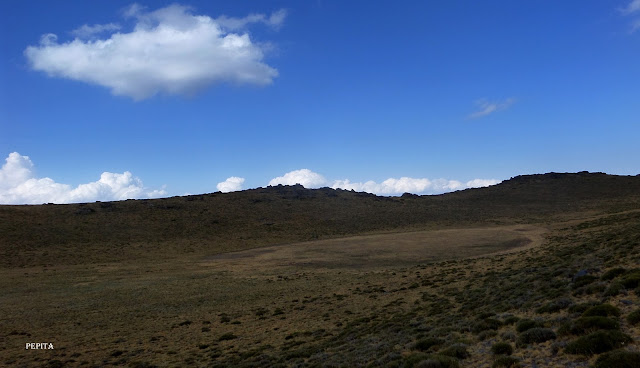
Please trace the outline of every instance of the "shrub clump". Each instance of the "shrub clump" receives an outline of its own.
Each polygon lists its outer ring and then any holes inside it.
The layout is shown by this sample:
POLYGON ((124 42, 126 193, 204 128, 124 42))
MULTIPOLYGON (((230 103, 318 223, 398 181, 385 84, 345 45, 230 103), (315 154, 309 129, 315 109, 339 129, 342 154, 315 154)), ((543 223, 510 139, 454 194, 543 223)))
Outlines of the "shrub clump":
POLYGON ((627 316, 627 320, 631 325, 635 325, 639 323, 640 323, 640 309, 636 309, 636 310, 632 312, 627 316))
POLYGON ((462 344, 455 344, 453 345, 440 351, 439 352, 440 355, 443 355, 452 357, 460 359, 464 359, 469 357, 470 355, 467 350, 466 346, 462 344))
POLYGON ((571 300, 567 298, 561 298, 554 301, 547 303, 536 310, 537 313, 554 313, 567 308, 573 304, 571 300))
POLYGON ((454 358, 447 356, 435 355, 431 355, 426 359, 421 361, 416 365, 413 366, 416 368, 459 368, 459 362, 454 358))
POLYGON ((574 280, 573 286, 573 290, 589 284, 597 280, 598 278, 592 275, 586 275, 578 277, 574 280))
POLYGON ((640 284, 640 269, 635 269, 628 272, 621 278, 620 282, 624 287, 628 289, 632 289, 637 288, 640 284))
POLYGON ((611 280, 625 273, 627 271, 623 268, 618 267, 609 270, 604 273, 601 277, 602 280, 611 280))
POLYGON ((221 336, 220 335, 219 341, 231 340, 237 338, 237 336, 232 333, 226 333, 221 336))
POLYGON ((616 349, 621 347, 628 343, 633 341, 630 336, 619 331, 597 331, 585 336, 581 337, 567 345, 564 351, 571 354, 590 355, 602 353, 616 349))
POLYGON ((594 365, 594 368, 640 368, 640 352, 634 352, 622 350, 616 350, 614 351, 608 352, 599 356, 594 365))
POLYGON ((492 366, 492 368, 519 368, 520 364, 519 360, 513 357, 509 356, 499 356, 494 362, 492 366))
POLYGON ((573 305, 569 307, 568 311, 570 312, 568 313, 583 313, 590 308, 596 305, 599 305, 599 303, 594 301, 590 301, 592 302, 587 302, 573 305))
POLYGON ((487 318, 475 324, 472 328, 472 332, 476 334, 486 330, 497 330, 502 324, 502 322, 498 320, 490 318, 487 318))
POLYGON ((511 345, 511 344, 504 342, 498 342, 500 343, 495 343, 491 348, 492 353, 495 355, 510 355, 513 353, 513 349, 511 345))
POLYGON ((577 335, 581 335, 598 330, 618 330, 620 326, 618 322, 607 317, 597 316, 592 316, 590 317, 582 317, 572 322, 570 322, 562 326, 558 331, 559 334, 564 335, 570 334, 577 335))
POLYGON ((540 322, 529 319, 522 319, 517 323, 516 327, 516 331, 519 332, 523 332, 532 328, 534 328, 543 327, 541 322, 540 324, 540 322))
POLYGON ((601 316, 605 317, 610 316, 616 316, 616 317, 620 316, 620 310, 616 307, 609 304, 601 304, 589 308, 581 315, 584 317, 597 316, 601 316))
POLYGON ((438 338, 432 337, 426 337, 428 338, 423 338, 417 341, 414 346, 414 349, 421 351, 427 351, 433 347, 436 346, 444 344, 444 340, 438 338))
POLYGON ((522 346, 533 343, 541 343, 550 340, 556 339, 556 335, 554 331, 550 329, 546 328, 542 328, 536 327, 527 330, 520 334, 517 341, 517 346, 522 346))

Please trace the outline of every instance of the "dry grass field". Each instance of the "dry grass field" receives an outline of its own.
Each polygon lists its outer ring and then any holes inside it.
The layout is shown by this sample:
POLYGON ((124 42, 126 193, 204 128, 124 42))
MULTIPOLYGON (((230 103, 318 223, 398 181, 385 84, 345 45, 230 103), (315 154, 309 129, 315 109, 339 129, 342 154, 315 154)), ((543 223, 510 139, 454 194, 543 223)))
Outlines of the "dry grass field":
POLYGON ((153 367, 268 367, 390 367, 638 367, 640 332, 640 210, 637 178, 621 178, 628 187, 598 197, 594 188, 616 188, 618 177, 606 177, 574 174, 579 177, 537 177, 523 185, 519 180, 493 187, 434 197, 383 198, 348 192, 310 191, 287 187, 221 195, 196 200, 182 198, 64 206, 0 206, 0 246, 4 257, 0 275, 0 365, 21 367, 106 366, 153 367), (52 342, 54 350, 25 350, 27 342, 52 342), (182 226, 182 235, 162 237, 162 226, 182 226), (528 200, 536 190, 540 198, 538 206, 528 200), (574 186, 558 199, 558 187, 574 186), (150 231, 143 217, 155 219, 150 231), (240 208, 245 217, 228 214, 240 208), (541 193, 555 193, 551 201, 541 193), (344 224, 332 226, 338 217, 344 224))

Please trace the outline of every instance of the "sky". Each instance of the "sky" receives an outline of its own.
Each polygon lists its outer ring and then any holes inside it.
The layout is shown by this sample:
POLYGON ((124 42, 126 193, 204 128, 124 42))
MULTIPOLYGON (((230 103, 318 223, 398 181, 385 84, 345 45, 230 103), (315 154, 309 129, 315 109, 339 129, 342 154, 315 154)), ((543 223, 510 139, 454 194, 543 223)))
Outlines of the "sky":
POLYGON ((309 188, 328 187, 370 192, 381 195, 432 194, 490 185, 520 174, 588 171, 624 175, 640 174, 640 0, 408 1, 139 1, 101 0, 56 2, 5 0, 0 7, 0 204, 66 203, 162 197, 300 183, 309 188))

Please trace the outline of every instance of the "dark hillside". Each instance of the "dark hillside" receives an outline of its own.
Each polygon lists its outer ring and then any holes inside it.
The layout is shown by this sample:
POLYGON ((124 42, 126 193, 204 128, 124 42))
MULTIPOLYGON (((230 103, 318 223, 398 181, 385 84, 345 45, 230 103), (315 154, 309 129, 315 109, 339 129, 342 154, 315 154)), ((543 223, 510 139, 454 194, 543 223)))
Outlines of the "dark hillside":
POLYGON ((553 216, 593 210, 620 211, 640 207, 640 176, 618 176, 584 172, 575 174, 555 174, 518 176, 495 186, 432 196, 379 197, 371 194, 326 188, 306 189, 299 185, 270 187, 223 194, 216 193, 159 199, 60 205, 16 206, 0 206, 0 257, 4 266, 47 264, 51 262, 70 263, 126 259, 152 255, 161 256, 200 251, 215 253, 275 244, 365 233, 466 225, 482 225, 551 221, 553 216))

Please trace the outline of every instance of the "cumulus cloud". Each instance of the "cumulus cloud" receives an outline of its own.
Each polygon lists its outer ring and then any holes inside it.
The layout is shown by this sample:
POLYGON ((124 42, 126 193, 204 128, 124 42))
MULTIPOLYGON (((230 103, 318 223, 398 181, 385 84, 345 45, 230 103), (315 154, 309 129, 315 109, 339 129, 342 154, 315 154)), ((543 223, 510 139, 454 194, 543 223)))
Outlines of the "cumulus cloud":
POLYGON ((25 204, 90 202, 98 200, 105 201, 135 198, 154 198, 163 196, 167 194, 165 190, 150 190, 144 187, 141 180, 133 176, 131 172, 117 173, 103 172, 98 181, 82 184, 74 188, 66 184, 56 183, 52 178, 35 178, 34 165, 28 156, 23 156, 16 152, 12 152, 6 159, 5 163, 0 170, 0 204, 25 204))
POLYGON ((503 101, 491 102, 486 99, 480 99, 475 102, 478 109, 477 111, 467 116, 470 119, 474 119, 486 116, 495 112, 506 109, 516 102, 514 98, 508 98, 503 101))
POLYGON ((327 184, 327 180, 323 176, 308 169, 302 169, 289 172, 284 175, 280 177, 276 177, 269 182, 269 185, 273 186, 281 184, 284 185, 291 185, 300 184, 307 188, 317 188, 323 186, 327 184))
POLYGON ((104 38, 91 37, 98 34, 118 30, 115 24, 84 26, 74 31, 76 38, 67 42, 58 42, 57 35, 50 33, 42 36, 39 45, 27 47, 24 53, 32 69, 44 72, 51 77, 66 78, 109 88, 114 95, 128 96, 136 100, 148 98, 158 93, 189 95, 215 83, 226 82, 264 86, 272 83, 279 72, 263 62, 265 50, 269 47, 267 42, 258 44, 252 41, 247 32, 235 32, 252 23, 262 23, 275 28, 281 26, 286 16, 286 11, 280 10, 268 16, 261 14, 253 14, 243 18, 220 17, 215 19, 205 15, 194 15, 189 7, 176 4, 150 12, 136 4, 125 11, 125 16, 135 18, 136 24, 132 31, 127 33, 115 32, 104 38))
POLYGON ((226 193, 227 192, 238 191, 242 190, 242 186, 245 180, 244 178, 238 177, 229 177, 223 182, 218 183, 217 185, 217 189, 222 192, 226 193))
POLYGON ((397 195, 405 193, 422 194, 433 194, 447 192, 469 188, 475 188, 498 184, 500 181, 493 179, 475 179, 464 183, 456 180, 440 179, 414 178, 407 177, 395 178, 390 178, 379 183, 374 181, 358 182, 352 182, 348 179, 336 180, 331 183, 322 175, 307 169, 302 169, 289 172, 283 176, 272 179, 268 185, 291 185, 300 184, 307 188, 317 188, 323 186, 329 186, 334 189, 339 189, 352 190, 371 193, 379 195, 397 195))

